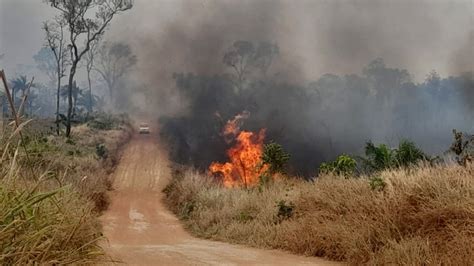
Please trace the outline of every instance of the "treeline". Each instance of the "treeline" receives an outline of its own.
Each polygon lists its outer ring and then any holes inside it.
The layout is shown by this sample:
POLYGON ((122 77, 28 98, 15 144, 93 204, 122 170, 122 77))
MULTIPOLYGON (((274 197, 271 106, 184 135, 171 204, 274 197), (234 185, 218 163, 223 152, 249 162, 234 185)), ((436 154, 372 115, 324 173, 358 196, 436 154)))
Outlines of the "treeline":
POLYGON ((304 84, 292 84, 280 81, 269 73, 269 64, 278 54, 278 49, 270 45, 254 44, 247 42, 237 42, 224 57, 224 65, 228 67, 229 73, 209 76, 186 73, 175 73, 176 87, 180 95, 185 98, 189 109, 186 114, 178 117, 166 117, 161 119, 162 133, 171 143, 171 156, 177 162, 196 166, 201 169, 206 169, 210 162, 225 159, 225 152, 228 146, 220 134, 223 124, 245 109, 252 115, 244 122, 244 129, 254 131, 267 127, 267 142, 274 141, 281 144, 292 156, 289 165, 291 174, 313 175, 321 162, 332 160, 341 153, 362 154, 367 141, 395 146, 403 139, 410 139, 428 154, 440 153, 448 148, 452 140, 451 132, 454 127, 462 131, 471 131, 474 120, 472 113, 474 106, 474 75, 470 73, 444 78, 432 70, 423 82, 416 82, 407 70, 389 67, 382 59, 376 59, 363 68, 361 74, 342 75, 326 74, 315 81, 304 84), (234 61, 227 59, 229 52, 238 57, 234 61), (242 69, 236 68, 235 62, 241 62, 245 62, 242 69), (257 59, 262 53, 265 60, 257 59))
MULTIPOLYGON (((45 36, 44 45, 33 58, 37 68, 49 79, 44 85, 33 78, 21 75, 8 81, 15 107, 19 110, 21 103, 25 102, 23 115, 31 117, 56 117, 56 132, 58 136, 63 129, 68 138, 71 132, 71 125, 94 111, 101 111, 107 102, 114 106, 119 100, 123 100, 123 96, 119 95, 118 88, 124 87, 125 77, 137 60, 128 45, 120 43, 108 43, 103 37, 113 18, 119 14, 132 8, 134 2, 129 0, 85 1, 57 1, 49 0, 44 2, 52 7, 57 13, 55 17, 44 22, 42 26, 45 36), (105 92, 98 92, 94 88, 98 79, 105 85, 105 92), (79 74, 82 69, 86 78, 85 85, 79 85, 79 74)), ((7 99, 2 90, 0 94, 2 107, 2 118, 7 119, 10 113, 8 109, 7 99)))

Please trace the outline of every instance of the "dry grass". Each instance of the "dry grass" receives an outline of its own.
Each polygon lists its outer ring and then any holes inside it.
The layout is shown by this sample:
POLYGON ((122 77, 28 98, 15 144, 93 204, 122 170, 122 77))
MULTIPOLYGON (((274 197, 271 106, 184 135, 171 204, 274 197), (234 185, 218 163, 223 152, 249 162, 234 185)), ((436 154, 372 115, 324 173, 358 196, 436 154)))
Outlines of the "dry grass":
POLYGON ((106 191, 111 188, 108 173, 113 170, 118 157, 120 147, 129 139, 131 128, 125 127, 114 130, 100 131, 81 126, 72 131, 76 134, 70 140, 52 135, 27 131, 23 135, 23 145, 19 146, 20 140, 18 134, 13 133, 12 138, 8 137, 11 132, 0 138, 0 265, 53 264, 57 265, 70 264, 94 264, 104 259, 103 252, 98 243, 102 238, 101 229, 97 214, 108 206, 106 191), (103 144, 109 156, 102 158, 96 154, 96 144, 103 144))
MULTIPOLYGON (((73 135, 69 140, 63 137, 48 134, 37 136, 27 143, 27 148, 30 159, 20 156, 20 161, 23 165, 30 164, 35 168, 39 168, 51 172, 52 177, 61 185, 72 184, 84 197, 92 200, 95 204, 95 211, 101 211, 106 210, 110 202, 106 193, 111 189, 112 182, 109 178, 110 174, 114 169, 117 163, 121 153, 120 149, 129 139, 131 135, 131 128, 127 126, 111 130, 102 130, 92 129, 83 124, 73 129, 73 135), (101 143, 107 151, 107 157, 101 158, 97 155, 96 148, 101 143), (46 142, 41 142, 41 139, 46 139, 46 142)), ((30 174, 26 171, 19 175, 30 174)))
POLYGON ((25 182, 19 182, 15 180, 0 180, 0 241, 0 265, 25 265, 33 263, 40 264, 87 264, 96 262, 102 258, 103 252, 97 242, 102 238, 100 226, 92 209, 93 205, 82 197, 71 187, 54 187, 37 183, 25 182))
POLYGON ((380 174, 386 185, 383 189, 373 190, 369 184, 369 178, 345 179, 332 176, 324 176, 313 182, 297 180, 281 180, 267 186, 248 190, 242 189, 224 189, 207 178, 193 172, 187 172, 173 180, 165 190, 168 205, 184 222, 187 228, 197 236, 259 247, 284 249, 300 254, 325 257, 332 260, 344 261, 354 264, 438 265, 470 265, 474 260, 474 168, 453 167, 446 168, 421 167, 416 169, 387 171, 380 174))

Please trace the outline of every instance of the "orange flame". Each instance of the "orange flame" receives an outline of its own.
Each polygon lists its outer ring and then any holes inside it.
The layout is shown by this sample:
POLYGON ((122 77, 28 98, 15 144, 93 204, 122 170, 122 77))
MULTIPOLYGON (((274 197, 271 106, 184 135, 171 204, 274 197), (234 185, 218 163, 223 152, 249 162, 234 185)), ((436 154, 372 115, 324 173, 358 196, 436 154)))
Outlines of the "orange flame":
POLYGON ((231 162, 222 163, 214 162, 210 165, 209 169, 212 174, 222 175, 223 185, 226 187, 236 187, 240 186, 249 187, 258 184, 259 178, 264 172, 268 170, 268 165, 263 164, 261 157, 263 152, 263 143, 265 136, 265 129, 263 129, 257 134, 252 132, 244 131, 240 132, 237 138, 237 143, 226 152, 231 162))
POLYGON ((250 116, 250 112, 246 111, 243 111, 242 113, 235 116, 233 120, 228 120, 224 128, 222 133, 223 133, 225 141, 229 143, 238 135, 240 131, 240 127, 242 126, 244 120, 248 118, 250 116))

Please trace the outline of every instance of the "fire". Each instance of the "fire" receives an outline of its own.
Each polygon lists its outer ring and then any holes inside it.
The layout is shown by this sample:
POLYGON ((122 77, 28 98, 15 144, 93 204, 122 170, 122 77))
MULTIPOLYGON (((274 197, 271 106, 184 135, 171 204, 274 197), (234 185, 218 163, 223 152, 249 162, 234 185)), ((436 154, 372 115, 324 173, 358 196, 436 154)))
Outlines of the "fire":
POLYGON ((236 187, 241 186, 248 187, 258 184, 259 178, 264 172, 268 170, 268 165, 263 164, 261 157, 263 152, 263 143, 265 136, 265 129, 263 129, 257 134, 252 132, 244 131, 239 133, 236 140, 236 144, 227 151, 230 162, 223 163, 214 162, 210 165, 209 169, 212 174, 217 174, 221 175, 224 186, 229 187, 236 187))
POLYGON ((239 134, 240 130, 241 127, 245 119, 246 119, 250 116, 250 112, 246 111, 243 111, 242 113, 235 116, 234 119, 227 121, 227 123, 224 128, 222 133, 223 133, 225 141, 229 143, 239 134))

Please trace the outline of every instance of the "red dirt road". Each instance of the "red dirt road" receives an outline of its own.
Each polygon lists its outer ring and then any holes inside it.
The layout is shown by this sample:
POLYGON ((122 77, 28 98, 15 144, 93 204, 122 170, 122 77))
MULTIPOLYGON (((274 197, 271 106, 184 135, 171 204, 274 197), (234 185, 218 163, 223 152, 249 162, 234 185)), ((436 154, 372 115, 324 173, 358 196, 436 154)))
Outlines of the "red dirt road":
POLYGON ((158 143, 158 138, 153 135, 136 135, 128 145, 114 174, 114 186, 115 190, 112 194, 112 202, 110 208, 101 218, 108 241, 103 245, 109 256, 120 262, 135 265, 335 265, 322 259, 298 256, 275 250, 263 250, 194 238, 184 230, 179 221, 163 204, 161 191, 171 177, 165 150, 158 143))

